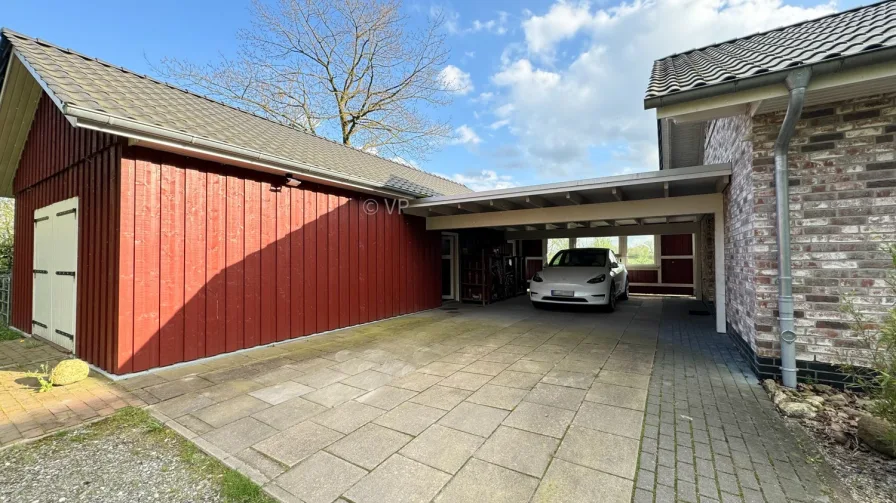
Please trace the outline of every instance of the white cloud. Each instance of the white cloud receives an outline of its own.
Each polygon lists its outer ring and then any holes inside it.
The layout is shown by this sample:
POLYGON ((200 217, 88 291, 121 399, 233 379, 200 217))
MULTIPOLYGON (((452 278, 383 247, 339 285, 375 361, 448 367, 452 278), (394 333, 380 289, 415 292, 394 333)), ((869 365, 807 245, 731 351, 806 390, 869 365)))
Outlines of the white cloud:
POLYGON ((509 124, 510 120, 508 119, 500 119, 502 120, 495 121, 491 123, 488 127, 493 130, 496 130, 501 128, 509 124))
POLYGON ((448 65, 440 71, 439 76, 440 83, 445 90, 456 94, 465 95, 473 91, 474 88, 470 74, 465 72, 456 66, 452 65, 448 65))
POLYGON ((475 32, 484 31, 499 35, 503 35, 507 33, 507 29, 508 13, 500 10, 496 19, 486 20, 487 21, 474 20, 472 24, 471 31, 475 32))
POLYGON ((522 24, 526 44, 509 43, 503 51, 501 68, 490 78, 497 88, 492 111, 497 121, 510 120, 510 130, 529 163, 555 176, 597 176, 627 169, 642 171, 657 168, 655 112, 643 110, 643 96, 654 60, 678 52, 819 16, 834 11, 833 3, 804 7, 786 5, 780 0, 637 0, 610 8, 600 8, 591 3, 559 0, 542 13, 528 13, 522 24), (608 154, 595 155, 594 147, 603 147, 608 154))
POLYGON ((450 143, 453 144, 473 146, 479 144, 483 141, 472 128, 465 124, 464 124, 455 129, 455 134, 450 143))
POLYGON ((498 175, 496 171, 492 170, 483 170, 479 173, 474 172, 462 174, 457 174, 447 177, 457 182, 465 185, 475 191, 480 191, 489 190, 510 188, 517 185, 509 175, 498 175))

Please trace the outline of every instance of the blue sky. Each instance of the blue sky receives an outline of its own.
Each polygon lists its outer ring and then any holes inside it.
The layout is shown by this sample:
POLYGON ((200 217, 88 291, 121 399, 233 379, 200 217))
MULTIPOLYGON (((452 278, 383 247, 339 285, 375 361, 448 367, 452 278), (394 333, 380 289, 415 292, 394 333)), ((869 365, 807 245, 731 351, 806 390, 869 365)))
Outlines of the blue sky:
MULTIPOLYGON (((665 55, 857 6, 857 1, 699 0, 655 0, 630 2, 526 1, 478 1, 424 2, 405 0, 404 7, 412 23, 424 24, 434 12, 443 12, 448 45, 451 51, 449 75, 464 82, 463 92, 455 93, 453 104, 431 113, 450 122, 455 137, 425 159, 409 159, 423 169, 454 178, 478 190, 643 171, 657 169, 654 111, 643 111, 642 100, 652 61, 665 55)), ((24 0, 7 2, 0 16, 1 25, 143 73, 152 74, 151 64, 166 56, 202 63, 236 51, 236 30, 248 26, 249 0, 159 0, 148 2, 92 0, 88 2, 56 1, 33 2, 24 0)))

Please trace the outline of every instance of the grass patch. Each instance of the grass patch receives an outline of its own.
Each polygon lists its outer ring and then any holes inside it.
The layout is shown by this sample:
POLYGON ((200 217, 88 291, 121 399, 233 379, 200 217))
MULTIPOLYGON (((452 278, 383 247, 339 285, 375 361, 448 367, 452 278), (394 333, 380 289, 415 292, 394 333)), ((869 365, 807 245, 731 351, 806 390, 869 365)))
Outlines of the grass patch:
POLYGON ((61 438, 73 442, 83 442, 100 438, 106 435, 128 431, 138 434, 145 441, 161 444, 176 449, 180 458, 195 476, 217 482, 224 500, 229 503, 275 503, 274 499, 270 498, 260 487, 247 477, 221 463, 212 457, 207 455, 190 442, 154 418, 144 409, 129 406, 121 409, 108 418, 92 424, 86 427, 57 434, 55 438, 61 438))
POLYGON ((17 332, 8 327, 6 324, 0 323, 0 341, 4 341, 17 340, 23 337, 17 332))

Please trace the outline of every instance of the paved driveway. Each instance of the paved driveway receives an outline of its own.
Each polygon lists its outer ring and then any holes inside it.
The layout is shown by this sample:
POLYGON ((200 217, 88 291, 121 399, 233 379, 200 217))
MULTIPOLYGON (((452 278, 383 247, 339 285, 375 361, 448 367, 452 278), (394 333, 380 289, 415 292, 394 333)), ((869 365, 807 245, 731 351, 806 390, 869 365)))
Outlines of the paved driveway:
POLYGON ((412 315, 149 374, 122 382, 153 407, 154 412, 203 448, 249 476, 283 501, 330 502, 342 497, 351 502, 562 502, 699 501, 767 501, 824 498, 810 468, 796 462, 800 452, 786 453, 794 438, 772 429, 769 443, 747 437, 768 435, 757 428, 776 421, 726 337, 712 333, 712 317, 688 317, 683 303, 640 297, 620 304, 616 313, 533 310, 523 297, 486 307, 462 306, 412 315), (651 375, 657 353, 659 371, 651 375))

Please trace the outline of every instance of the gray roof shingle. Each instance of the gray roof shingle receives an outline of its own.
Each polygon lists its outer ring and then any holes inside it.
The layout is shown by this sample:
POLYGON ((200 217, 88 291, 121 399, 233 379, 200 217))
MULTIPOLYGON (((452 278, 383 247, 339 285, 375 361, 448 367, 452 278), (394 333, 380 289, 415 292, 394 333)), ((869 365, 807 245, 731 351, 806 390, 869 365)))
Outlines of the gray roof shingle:
POLYGON ((372 186, 396 190, 421 196, 448 195, 471 192, 465 185, 301 131, 274 122, 110 64, 51 44, 4 29, 0 53, 6 53, 4 45, 9 44, 24 58, 59 101, 66 104, 227 144, 232 146, 305 164, 333 173, 334 177, 345 175, 368 182, 372 186))
POLYGON ((644 101, 764 74, 809 65, 831 59, 845 57, 880 49, 896 47, 896 1, 886 1, 808 21, 674 55, 655 61, 644 101))

